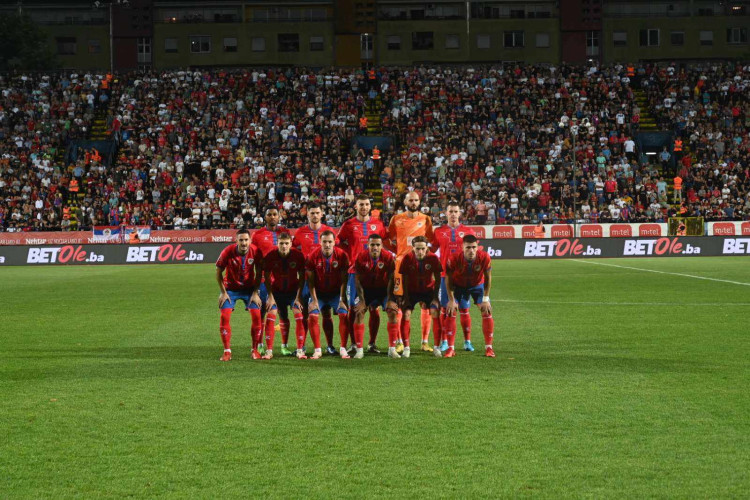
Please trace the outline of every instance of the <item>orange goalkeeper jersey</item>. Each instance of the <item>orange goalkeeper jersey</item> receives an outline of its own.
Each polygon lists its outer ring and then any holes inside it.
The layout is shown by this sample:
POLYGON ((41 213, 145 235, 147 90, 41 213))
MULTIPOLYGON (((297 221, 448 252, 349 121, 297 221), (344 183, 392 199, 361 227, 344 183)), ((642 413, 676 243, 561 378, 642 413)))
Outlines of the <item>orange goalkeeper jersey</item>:
POLYGON ((425 236, 430 243, 434 238, 431 218, 423 213, 417 213, 415 217, 411 219, 406 212, 395 215, 391 218, 387 233, 387 237, 391 242, 395 241, 395 252, 400 263, 401 258, 412 250, 412 240, 418 236, 425 236))

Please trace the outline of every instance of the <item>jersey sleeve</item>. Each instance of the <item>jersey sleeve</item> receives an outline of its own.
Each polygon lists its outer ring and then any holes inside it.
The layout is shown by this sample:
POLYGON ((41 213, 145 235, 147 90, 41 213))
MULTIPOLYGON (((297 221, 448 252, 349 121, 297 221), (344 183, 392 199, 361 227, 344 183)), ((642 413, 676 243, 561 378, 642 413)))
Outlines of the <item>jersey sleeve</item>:
POLYGON ((428 241, 432 242, 435 238, 434 230, 433 229, 432 218, 429 216, 425 216, 426 220, 425 225, 425 237, 426 237, 428 241))
POLYGON ((228 249, 229 247, 223 250, 220 255, 216 262, 216 267, 222 270, 226 269, 226 268, 228 264, 228 256, 229 254, 228 249))
POLYGON ((315 271, 315 263, 312 258, 306 258, 305 261, 305 269, 308 271, 315 271))
POLYGON ((298 229, 295 233, 292 239, 292 246, 293 248, 301 250, 302 248, 300 238, 298 238, 299 232, 300 234, 300 229, 298 229))

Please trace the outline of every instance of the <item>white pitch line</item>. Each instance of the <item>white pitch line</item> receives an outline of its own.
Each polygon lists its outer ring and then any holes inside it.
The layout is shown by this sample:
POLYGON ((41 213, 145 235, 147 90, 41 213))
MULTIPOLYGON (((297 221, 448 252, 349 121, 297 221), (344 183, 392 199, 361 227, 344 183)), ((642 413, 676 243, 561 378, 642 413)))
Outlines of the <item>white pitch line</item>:
POLYGON ((639 268, 629 266, 625 266, 607 263, 589 261, 574 259, 568 259, 570 262, 574 262, 597 265, 640 271, 647 272, 670 275, 678 276, 711 281, 721 282, 745 286, 750 286, 750 283, 727 280, 686 274, 639 268))
POLYGON ((605 302, 583 301, 558 301, 536 300, 500 299, 493 299, 493 303, 547 304, 554 305, 575 305, 598 306, 654 306, 663 307, 686 306, 686 307, 699 306, 717 307, 726 306, 750 306, 750 303, 689 303, 667 302, 605 302))

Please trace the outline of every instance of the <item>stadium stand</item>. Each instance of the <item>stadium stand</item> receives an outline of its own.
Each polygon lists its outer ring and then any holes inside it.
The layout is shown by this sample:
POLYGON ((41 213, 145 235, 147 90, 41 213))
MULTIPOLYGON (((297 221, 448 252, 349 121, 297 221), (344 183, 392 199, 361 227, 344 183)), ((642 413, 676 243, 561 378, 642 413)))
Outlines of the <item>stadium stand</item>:
POLYGON ((19 75, 2 77, 0 109, 0 231, 68 230, 122 224, 170 228, 260 227, 265 206, 279 206, 286 225, 293 227, 304 224, 306 201, 324 203, 326 223, 335 227, 351 214, 350 203, 358 193, 369 192, 386 220, 399 209, 398 198, 411 189, 423 196, 423 209, 440 224, 444 205, 453 197, 463 204, 468 222, 480 224, 571 221, 628 222, 662 221, 678 213, 714 220, 750 219, 750 68, 722 62, 702 66, 644 65, 632 79, 624 67, 542 66, 471 67, 421 66, 375 69, 375 79, 362 70, 285 68, 184 71, 119 74, 110 79, 95 74, 19 75), (638 138, 646 126, 667 133, 666 155, 648 151, 638 138), (356 146, 364 122, 363 134, 389 136, 395 148, 374 153, 356 146), (83 146, 83 140, 115 142, 117 150, 111 157, 83 146), (591 122, 574 137, 575 123, 591 122), (674 177, 680 177, 681 191, 674 192, 674 177))

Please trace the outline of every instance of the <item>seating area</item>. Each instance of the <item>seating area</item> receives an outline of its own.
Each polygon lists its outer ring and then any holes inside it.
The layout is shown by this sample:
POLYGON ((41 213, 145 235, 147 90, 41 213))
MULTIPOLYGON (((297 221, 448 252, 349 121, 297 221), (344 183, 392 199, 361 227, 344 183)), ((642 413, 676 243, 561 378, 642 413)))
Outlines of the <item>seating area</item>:
POLYGON ((116 74, 103 86, 104 74, 13 75, 0 78, 0 231, 71 230, 122 224, 170 228, 208 228, 261 227, 266 206, 279 207, 285 225, 295 227, 305 223, 306 203, 316 201, 325 204, 325 222, 335 227, 352 215, 351 202, 358 193, 369 192, 386 221, 400 209, 399 199, 413 189, 422 195, 422 209, 441 224, 447 201, 457 199, 463 204, 466 222, 477 224, 577 221, 660 222, 675 214, 705 217, 707 221, 750 219, 750 68, 712 62, 705 66, 652 65, 639 67, 632 76, 624 65, 603 68, 566 66, 466 67, 431 66, 375 68, 375 73, 346 69, 267 68, 116 74), (671 144, 662 154, 647 156, 635 146, 643 115, 652 117, 659 130, 673 132, 682 145, 671 144), (71 160, 67 146, 80 139, 117 139, 118 148, 110 163, 94 151, 83 151, 71 160), (371 151, 356 147, 355 137, 361 134, 389 136, 395 147, 373 161, 371 151), (681 178, 682 190, 674 191, 674 176, 681 178))

